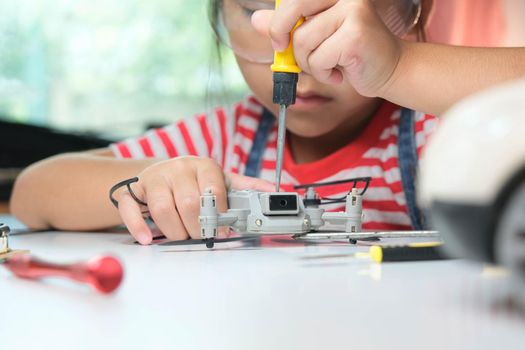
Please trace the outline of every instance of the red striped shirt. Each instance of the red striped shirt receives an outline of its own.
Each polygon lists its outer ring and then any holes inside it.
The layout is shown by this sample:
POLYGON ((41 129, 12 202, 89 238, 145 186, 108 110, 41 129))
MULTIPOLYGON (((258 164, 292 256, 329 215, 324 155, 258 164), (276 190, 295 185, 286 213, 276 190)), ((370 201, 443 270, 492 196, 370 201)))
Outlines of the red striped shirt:
MULTIPOLYGON (((398 126, 401 108, 389 103, 384 103, 358 138, 344 147, 322 159, 310 163, 296 164, 288 147, 284 154, 282 183, 284 190, 292 190, 294 185, 319 182, 333 181, 357 177, 373 177, 370 186, 363 199, 364 215, 363 228, 370 230, 387 230, 410 229, 411 225, 402 184, 398 160, 398 126)), ((164 159, 187 155, 193 155, 213 158, 227 171, 243 174, 262 114, 263 107, 254 97, 250 97, 231 108, 217 108, 213 112, 182 120, 161 129, 151 130, 141 137, 128 139, 112 145, 111 148, 116 155, 123 158, 137 158, 154 157, 164 159)), ((274 182, 275 172, 277 126, 275 125, 271 133, 264 153, 260 178, 274 182)), ((415 129, 418 155, 422 151, 429 137, 437 125, 437 118, 417 112, 415 129)), ((348 185, 339 185, 319 189, 319 194, 324 197, 343 197, 348 191, 348 185)), ((343 210, 341 203, 327 206, 327 210, 343 210)))

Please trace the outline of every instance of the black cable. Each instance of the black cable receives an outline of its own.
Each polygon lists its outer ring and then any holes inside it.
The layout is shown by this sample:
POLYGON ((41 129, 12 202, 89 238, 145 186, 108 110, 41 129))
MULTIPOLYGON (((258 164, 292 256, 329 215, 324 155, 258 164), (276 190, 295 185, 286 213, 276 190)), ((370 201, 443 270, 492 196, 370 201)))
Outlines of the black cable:
MULTIPOLYGON (((293 188, 297 189, 301 189, 314 188, 328 186, 350 183, 352 183, 352 189, 357 188, 357 184, 361 182, 365 184, 361 191, 360 196, 364 195, 368 189, 372 178, 370 177, 363 177, 359 178, 355 178, 330 182, 311 184, 300 185, 293 188)), ((338 198, 336 197, 320 197, 321 201, 320 205, 326 205, 340 203, 346 203, 346 197, 353 191, 349 191, 347 195, 338 198)))
POLYGON ((131 184, 136 183, 140 180, 139 179, 138 177, 134 177, 120 182, 116 184, 111 188, 109 192, 109 196, 110 200, 115 207, 118 208, 118 202, 113 196, 116 191, 121 188, 125 186, 126 186, 132 198, 139 204, 145 206, 148 204, 139 199, 131 188, 131 184))
POLYGON ((353 183, 353 187, 356 187, 357 183, 364 182, 365 184, 364 190, 368 189, 369 184, 372 179, 371 177, 360 177, 358 178, 354 178, 348 179, 329 182, 307 184, 294 186, 294 189, 299 190, 297 189, 302 189, 315 188, 329 186, 349 183, 353 183))

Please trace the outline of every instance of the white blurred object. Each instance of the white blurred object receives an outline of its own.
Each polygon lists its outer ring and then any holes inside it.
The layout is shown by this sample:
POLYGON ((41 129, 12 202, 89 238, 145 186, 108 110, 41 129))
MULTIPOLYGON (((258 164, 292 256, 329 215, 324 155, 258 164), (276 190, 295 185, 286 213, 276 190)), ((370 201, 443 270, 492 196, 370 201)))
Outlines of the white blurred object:
POLYGON ((466 99, 454 107, 443 116, 443 121, 424 152, 421 168, 419 188, 419 201, 421 206, 429 212, 431 222, 441 233, 451 254, 460 257, 502 264, 513 271, 518 293, 525 305, 525 79, 482 92, 466 99))

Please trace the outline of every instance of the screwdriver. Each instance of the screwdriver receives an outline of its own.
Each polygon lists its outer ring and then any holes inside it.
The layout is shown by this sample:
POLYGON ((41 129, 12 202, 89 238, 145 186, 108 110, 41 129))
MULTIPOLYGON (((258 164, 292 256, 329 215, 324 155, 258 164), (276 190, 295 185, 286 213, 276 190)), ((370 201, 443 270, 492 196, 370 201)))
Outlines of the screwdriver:
MULTIPOLYGON (((280 188, 285 141, 286 127, 286 114, 288 106, 295 104, 297 92, 297 85, 299 74, 302 69, 297 65, 294 54, 292 38, 293 32, 292 30, 289 46, 282 52, 275 52, 274 57, 274 62, 271 68, 273 75, 273 103, 279 105, 278 129, 277 146, 276 173, 276 192, 280 192, 280 188)), ((294 30, 305 21, 302 17, 297 23, 294 30)), ((275 0, 276 9, 279 7, 281 0, 275 0)))
POLYGON ((442 252, 442 242, 422 242, 420 243, 414 243, 406 245, 383 246, 375 245, 370 248, 370 256, 376 263, 387 262, 419 261, 445 260, 449 258, 442 252))
POLYGON ((47 262, 37 259, 30 255, 28 250, 14 250, 9 248, 8 240, 9 228, 8 226, 0 224, 0 262, 17 277, 34 280, 37 280, 44 277, 64 277, 79 282, 89 284, 101 293, 106 294, 111 293, 117 289, 121 283, 123 278, 123 269, 121 263, 116 258, 109 256, 99 256, 91 259, 86 262, 60 265, 47 262))

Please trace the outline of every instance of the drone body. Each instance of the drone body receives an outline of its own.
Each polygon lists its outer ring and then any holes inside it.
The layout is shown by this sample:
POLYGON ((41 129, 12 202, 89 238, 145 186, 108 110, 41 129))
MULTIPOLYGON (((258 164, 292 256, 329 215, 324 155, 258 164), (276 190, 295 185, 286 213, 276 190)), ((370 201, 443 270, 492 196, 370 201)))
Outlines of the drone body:
POLYGON ((228 197, 229 208, 226 213, 217 213, 216 198, 214 194, 210 192, 205 193, 201 198, 201 206, 199 220, 201 228, 201 236, 209 248, 213 247, 213 242, 217 235, 219 227, 228 227, 236 233, 244 235, 275 235, 290 234, 296 236, 318 231, 328 224, 341 226, 342 231, 354 233, 361 232, 362 222, 362 196, 355 187, 345 198, 345 212, 328 212, 318 206, 322 203, 313 188, 309 188, 303 201, 297 192, 285 192, 268 193, 249 190, 229 192, 228 197))

